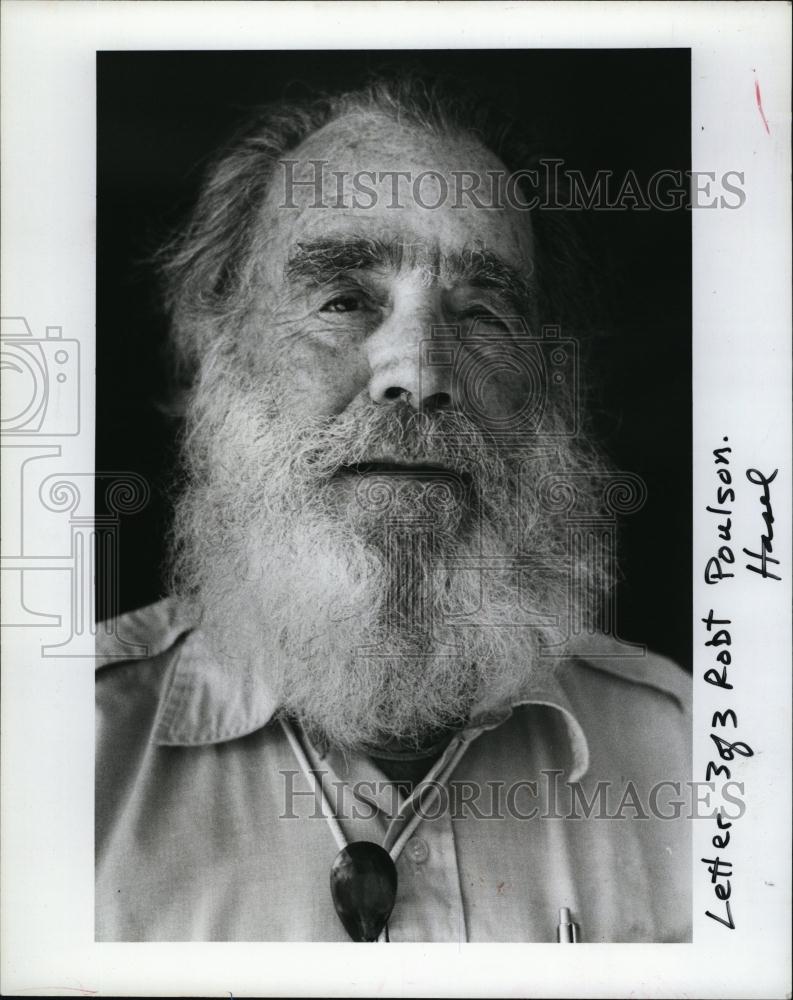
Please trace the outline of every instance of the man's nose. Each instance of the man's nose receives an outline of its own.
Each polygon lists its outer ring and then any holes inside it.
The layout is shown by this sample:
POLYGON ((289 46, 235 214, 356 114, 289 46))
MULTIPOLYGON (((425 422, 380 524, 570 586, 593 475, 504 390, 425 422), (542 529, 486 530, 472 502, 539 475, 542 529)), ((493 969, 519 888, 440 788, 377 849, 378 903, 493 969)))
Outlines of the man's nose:
POLYGON ((422 349, 422 343, 431 337, 433 323, 441 322, 441 318, 422 310, 420 314, 392 314, 369 339, 368 348, 371 375, 368 388, 371 399, 376 404, 383 406, 405 400, 414 410, 429 411, 452 408, 453 403, 451 380, 448 366, 432 366, 422 354, 432 355, 422 349))

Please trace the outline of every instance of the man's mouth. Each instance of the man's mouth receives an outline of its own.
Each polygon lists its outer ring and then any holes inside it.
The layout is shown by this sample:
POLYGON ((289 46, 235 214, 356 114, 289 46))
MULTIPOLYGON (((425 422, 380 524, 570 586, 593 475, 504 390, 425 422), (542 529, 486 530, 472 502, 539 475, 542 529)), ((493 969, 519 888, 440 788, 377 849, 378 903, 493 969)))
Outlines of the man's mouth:
POLYGON ((376 482, 378 478, 390 481, 400 494, 403 489, 408 489, 410 496, 417 489, 421 490, 435 486, 442 487, 449 499, 456 498, 452 505, 468 508, 473 502, 474 493, 472 476, 466 472, 462 472, 441 464, 428 462, 401 462, 388 459, 380 459, 341 466, 333 478, 339 483, 346 483, 354 489, 356 481, 365 489, 364 483, 376 482))
POLYGON ((466 476, 448 467, 431 463, 404 463, 388 460, 375 460, 340 466, 337 475, 353 476, 388 475, 402 475, 420 478, 446 478, 453 477, 464 480, 466 476))

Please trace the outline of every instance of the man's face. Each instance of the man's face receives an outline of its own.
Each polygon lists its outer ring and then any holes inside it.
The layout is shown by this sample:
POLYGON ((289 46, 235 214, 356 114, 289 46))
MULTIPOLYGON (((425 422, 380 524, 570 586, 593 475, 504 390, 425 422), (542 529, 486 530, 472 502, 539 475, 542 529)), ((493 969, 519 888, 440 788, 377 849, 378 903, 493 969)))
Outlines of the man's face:
POLYGON ((476 405, 499 420, 520 409, 526 386, 510 365, 488 366, 488 338, 502 355, 517 332, 512 318, 530 310, 531 243, 527 219, 508 208, 477 208, 491 197, 487 173, 504 169, 494 156, 470 139, 439 138, 375 115, 355 115, 335 121, 307 139, 290 158, 289 172, 277 169, 260 221, 266 240, 263 246, 260 289, 251 323, 248 360, 253 369, 278 370, 281 411, 299 416, 335 417, 362 395, 380 408, 405 400, 413 409, 465 408, 450 367, 422 363, 420 346, 440 324, 458 328, 463 351, 475 352, 484 373, 476 405), (468 197, 457 197, 460 171, 482 178, 468 197), (477 321, 477 347, 465 339, 475 317, 477 321), (363 196, 356 186, 362 176, 371 193, 363 196), (323 185, 320 199, 314 182, 321 168, 323 185))

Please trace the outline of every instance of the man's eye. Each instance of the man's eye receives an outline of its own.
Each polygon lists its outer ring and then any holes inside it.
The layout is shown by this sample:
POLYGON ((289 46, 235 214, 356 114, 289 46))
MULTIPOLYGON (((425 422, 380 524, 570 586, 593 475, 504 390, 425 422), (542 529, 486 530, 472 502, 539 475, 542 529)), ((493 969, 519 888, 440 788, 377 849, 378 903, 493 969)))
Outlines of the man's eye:
POLYGON ((511 328, 508 319, 486 310, 475 310, 467 313, 462 317, 463 321, 467 323, 469 327, 481 332, 491 331, 496 330, 502 332, 509 332, 511 328))
POLYGON ((347 294, 335 297, 321 307, 320 312, 340 314, 338 313, 345 313, 354 312, 363 308, 363 304, 360 296, 347 294))

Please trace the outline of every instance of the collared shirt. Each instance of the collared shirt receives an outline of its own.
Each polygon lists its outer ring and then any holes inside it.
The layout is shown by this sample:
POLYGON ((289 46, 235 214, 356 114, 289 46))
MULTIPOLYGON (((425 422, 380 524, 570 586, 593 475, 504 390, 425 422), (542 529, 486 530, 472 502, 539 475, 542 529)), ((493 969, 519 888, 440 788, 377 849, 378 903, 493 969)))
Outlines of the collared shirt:
POLYGON ((211 656, 200 630, 181 617, 178 605, 169 600, 118 618, 99 645, 96 819, 96 939, 103 941, 348 941, 330 896, 329 870, 339 848, 321 805, 326 800, 347 841, 372 840, 390 850, 399 842, 397 900, 387 928, 391 942, 555 942, 560 908, 568 906, 582 942, 690 941, 691 840, 686 781, 690 780, 690 678, 678 667, 657 655, 625 658, 611 641, 592 636, 592 653, 540 662, 520 699, 507 709, 481 704, 408 801, 370 758, 310 744, 297 726, 294 731, 326 794, 318 799, 279 721, 264 669, 255 664, 232 670, 211 656), (406 838, 406 824, 417 811, 420 821, 406 838), (446 776, 453 753, 458 761, 446 776))

